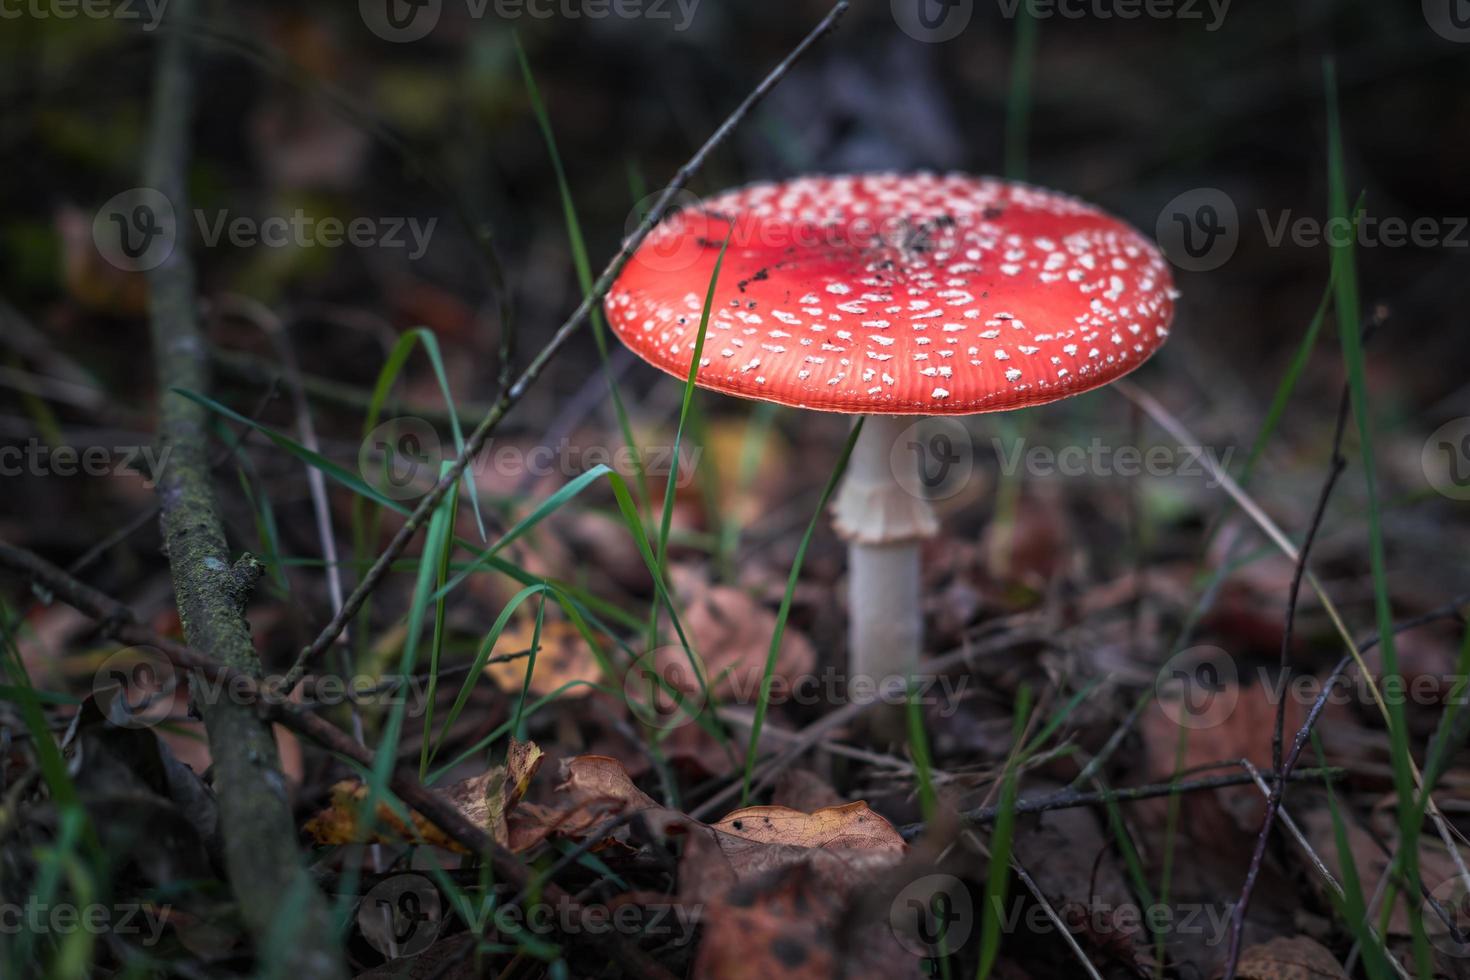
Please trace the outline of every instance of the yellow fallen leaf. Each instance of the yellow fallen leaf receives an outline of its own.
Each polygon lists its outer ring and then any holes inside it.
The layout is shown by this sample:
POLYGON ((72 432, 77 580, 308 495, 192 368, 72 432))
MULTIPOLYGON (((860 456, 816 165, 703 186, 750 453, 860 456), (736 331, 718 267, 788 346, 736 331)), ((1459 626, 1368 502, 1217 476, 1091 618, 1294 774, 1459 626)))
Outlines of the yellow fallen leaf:
MULTIPOLYGON (((530 684, 532 694, 547 695, 576 680, 598 684, 602 678, 601 667, 579 630, 569 621, 548 618, 544 620, 530 684)), ((494 657, 515 654, 531 648, 535 630, 534 617, 526 616, 512 621, 498 639, 493 652, 494 657)), ((522 689, 531 658, 527 656, 506 661, 492 662, 486 665, 485 672, 505 692, 518 694, 522 689)), ((583 698, 594 692, 585 684, 577 684, 561 693, 565 698, 583 698)))

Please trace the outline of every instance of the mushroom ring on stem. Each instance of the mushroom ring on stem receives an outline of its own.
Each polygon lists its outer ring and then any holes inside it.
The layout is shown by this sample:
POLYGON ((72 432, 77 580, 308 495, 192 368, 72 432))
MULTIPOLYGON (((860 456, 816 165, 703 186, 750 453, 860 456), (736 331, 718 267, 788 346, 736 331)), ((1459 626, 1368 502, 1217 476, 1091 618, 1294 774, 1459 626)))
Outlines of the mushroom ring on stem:
POLYGON ((739 397, 815 410, 868 416, 833 507, 836 531, 849 543, 850 682, 881 686, 908 675, 918 662, 922 641, 919 544, 939 526, 930 504, 915 488, 919 458, 899 441, 918 416, 997 412, 1039 405, 1103 386, 1141 365, 1167 338, 1176 295, 1168 267, 1157 246, 1131 227, 1077 198, 995 178, 920 173, 806 177, 731 190, 671 214, 644 240, 605 299, 607 318, 622 341, 647 362, 681 379, 689 373, 708 285, 726 236, 728 243, 696 379, 699 386, 739 397))

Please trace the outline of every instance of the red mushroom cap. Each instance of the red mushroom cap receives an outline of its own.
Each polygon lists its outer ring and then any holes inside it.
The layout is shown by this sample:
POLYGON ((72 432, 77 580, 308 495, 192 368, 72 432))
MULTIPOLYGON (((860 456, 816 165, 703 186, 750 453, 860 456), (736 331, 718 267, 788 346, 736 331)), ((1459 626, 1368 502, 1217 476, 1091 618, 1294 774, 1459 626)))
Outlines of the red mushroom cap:
POLYGON ((1132 227, 1075 198, 1023 184, 961 175, 872 175, 804 178, 734 189, 674 214, 654 229, 628 262, 604 303, 610 324, 625 344, 649 363, 682 379, 687 377, 708 285, 722 244, 730 234, 696 382, 703 387, 742 397, 834 412, 938 415, 997 411, 1042 404, 1104 385, 1138 367, 1165 341, 1173 311, 1172 278, 1160 251, 1132 227))

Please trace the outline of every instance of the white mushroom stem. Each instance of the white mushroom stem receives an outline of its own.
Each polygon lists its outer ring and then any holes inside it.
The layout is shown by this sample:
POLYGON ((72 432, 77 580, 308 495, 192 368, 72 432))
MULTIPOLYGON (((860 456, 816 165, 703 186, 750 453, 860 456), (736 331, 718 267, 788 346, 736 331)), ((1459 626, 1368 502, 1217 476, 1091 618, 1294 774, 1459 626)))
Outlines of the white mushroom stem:
POLYGON ((913 447, 899 443, 917 419, 910 416, 876 415, 867 417, 850 459, 848 469, 833 505, 834 527, 849 546, 849 686, 894 683, 894 678, 907 677, 917 665, 922 643, 919 542, 937 531, 938 523, 929 501, 921 495, 917 477, 919 458, 913 447))

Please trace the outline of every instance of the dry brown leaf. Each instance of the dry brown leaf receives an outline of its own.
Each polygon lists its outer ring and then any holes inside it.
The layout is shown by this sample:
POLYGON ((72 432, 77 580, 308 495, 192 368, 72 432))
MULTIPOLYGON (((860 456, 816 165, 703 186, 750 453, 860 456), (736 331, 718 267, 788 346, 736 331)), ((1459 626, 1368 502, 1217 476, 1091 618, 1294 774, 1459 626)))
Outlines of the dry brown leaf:
MULTIPOLYGON (((484 774, 446 786, 438 791, 475 824, 487 830, 500 844, 520 851, 540 841, 535 820, 518 827, 513 812, 522 799, 543 758, 543 751, 533 743, 511 739, 506 764, 489 768, 484 774)), ((330 805, 308 820, 303 829, 319 844, 420 842, 463 853, 465 849, 416 811, 412 812, 412 829, 385 804, 379 802, 372 836, 358 821, 361 805, 368 797, 368 788, 360 782, 343 781, 332 786, 330 805)))
POLYGON ((1266 943, 1247 948, 1241 955, 1237 975, 1238 980, 1347 980, 1347 975, 1331 952, 1314 940, 1303 936, 1293 937, 1278 937, 1266 943))
MULTIPOLYGON (((538 652, 530 683, 531 693, 538 695, 549 694, 574 681, 600 683, 603 670, 578 629, 568 621, 548 618, 543 621, 538 652)), ((522 652, 531 648, 535 632, 535 617, 523 616, 512 621, 498 639, 492 655, 501 656, 522 652)), ((484 670, 504 692, 518 694, 523 688, 529 657, 519 657, 513 660, 488 663, 484 670)), ((560 696, 567 698, 584 698, 594 691, 584 683, 566 689, 560 696)))
MULTIPOLYGON (((752 706, 756 700, 776 623, 775 613, 749 594, 734 587, 709 584, 696 573, 677 567, 672 574, 679 594, 684 599, 683 626, 692 646, 703 661, 705 675, 713 693, 724 700, 752 706)), ((774 670, 776 676, 790 683, 812 672, 816 662, 815 650, 805 635, 787 626, 774 670)), ((680 646, 668 646, 657 651, 655 668, 669 681, 691 695, 699 690, 697 681, 688 674, 686 652, 680 646)))
POLYGON ((837 914, 835 898, 809 867, 798 864, 781 869, 771 876, 733 888, 725 895, 712 898, 703 909, 703 937, 694 969, 694 977, 715 980, 763 980, 770 977, 810 978, 816 980, 836 975, 837 954, 826 922, 837 914))
MULTIPOLYGON (((1388 857, 1370 832, 1353 820, 1346 818, 1343 822, 1347 840, 1365 895, 1376 894, 1380 880, 1387 869, 1388 857)), ((1342 881, 1342 870, 1331 814, 1324 806, 1299 816, 1306 836, 1327 867, 1338 880, 1342 881)), ((1420 875, 1424 888, 1432 893, 1456 874, 1454 861, 1437 840, 1422 838, 1419 853, 1420 875)), ((1389 922, 1390 936, 1404 937, 1410 934, 1409 916, 1401 900, 1394 905, 1389 922)), ((1470 861, 1470 853, 1461 848, 1465 858, 1470 861)))
POLYGON ((723 834, 759 843, 786 844, 809 848, 877 850, 901 853, 906 849, 906 844, 891 823, 871 810, 866 802, 857 801, 806 813, 783 806, 753 806, 734 811, 712 826, 723 834))

